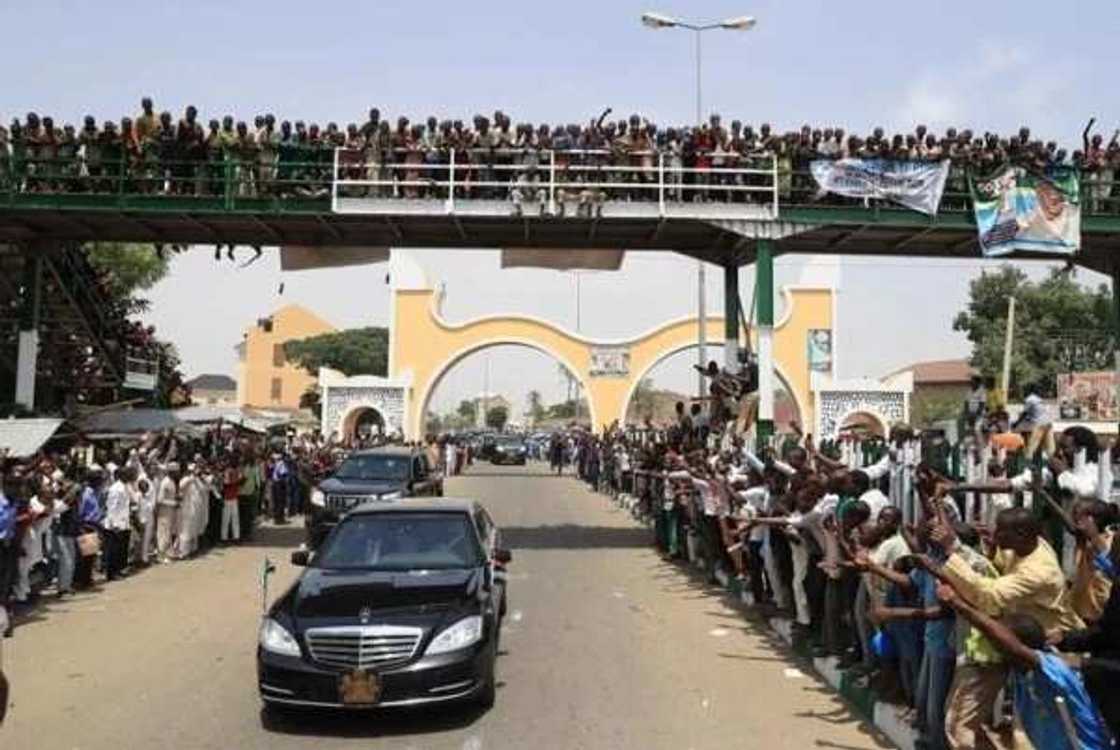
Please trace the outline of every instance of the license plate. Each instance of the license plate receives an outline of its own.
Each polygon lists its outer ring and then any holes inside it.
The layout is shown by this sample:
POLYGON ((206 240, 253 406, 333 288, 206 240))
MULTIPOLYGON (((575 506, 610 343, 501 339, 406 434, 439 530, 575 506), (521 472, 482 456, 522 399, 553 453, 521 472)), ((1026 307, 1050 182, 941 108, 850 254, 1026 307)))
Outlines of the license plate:
POLYGON ((373 705, 379 702, 382 686, 376 673, 362 670, 358 670, 343 674, 339 681, 339 689, 340 701, 346 705, 373 705))

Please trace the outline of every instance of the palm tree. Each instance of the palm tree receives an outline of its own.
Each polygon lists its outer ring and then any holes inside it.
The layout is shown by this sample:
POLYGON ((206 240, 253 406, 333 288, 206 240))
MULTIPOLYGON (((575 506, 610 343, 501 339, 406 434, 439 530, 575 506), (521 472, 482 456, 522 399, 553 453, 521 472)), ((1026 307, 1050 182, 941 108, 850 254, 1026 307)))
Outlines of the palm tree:
POLYGON ((545 412, 543 405, 543 400, 539 391, 535 390, 531 390, 527 395, 528 407, 528 414, 534 427, 543 417, 545 412))

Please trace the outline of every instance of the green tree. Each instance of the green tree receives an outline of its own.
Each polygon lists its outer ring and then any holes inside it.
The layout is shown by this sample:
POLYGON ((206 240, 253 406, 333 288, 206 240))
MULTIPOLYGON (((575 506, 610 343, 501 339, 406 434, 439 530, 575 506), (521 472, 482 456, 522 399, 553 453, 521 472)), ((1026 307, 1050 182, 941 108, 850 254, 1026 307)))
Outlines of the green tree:
POLYGON ((527 395, 528 407, 528 413, 534 425, 544 419, 546 413, 543 404, 543 400, 539 391, 535 390, 531 390, 527 395))
POLYGON ((324 367, 338 370, 347 375, 365 374, 383 376, 387 374, 388 352, 388 330, 382 327, 366 327, 329 333, 287 342, 284 346, 285 358, 313 375, 317 375, 319 368, 324 367))
POLYGON ((149 289, 165 277, 169 271, 170 263, 167 258, 159 256, 151 244, 106 242, 88 243, 85 247, 87 257, 93 267, 105 274, 115 295, 128 296, 140 291, 149 289))
POLYGON ((1037 385, 1042 396, 1055 396, 1056 376, 1062 372, 1111 369, 1115 343, 1111 293, 1105 284, 1090 290, 1077 283, 1069 273, 1057 269, 1041 282, 1030 281, 1022 271, 1007 264, 995 272, 982 274, 971 282, 969 304, 954 320, 953 329, 965 332, 973 347, 971 362, 982 374, 998 377, 1001 373, 1009 300, 1013 295, 1016 301, 1014 335, 1012 351, 1010 397, 1022 397, 1026 388, 1037 385))
POLYGON ((477 404, 472 400, 462 400, 457 409, 457 413, 464 421, 468 425, 474 425, 477 418, 477 404))
POLYGON ((577 402, 573 399, 569 399, 559 403, 550 405, 547 410, 547 417, 555 419, 570 419, 575 417, 577 402))
POLYGON ((426 420, 425 429, 427 435, 439 435, 444 429, 445 425, 443 420, 439 414, 429 411, 426 415, 426 420))
POLYGON ((489 409, 486 413, 485 417, 487 426, 499 432, 503 430, 508 420, 508 412, 506 408, 500 404, 489 409))
POLYGON ((936 423, 952 420, 956 420, 960 417, 967 392, 955 393, 948 393, 915 394, 911 403, 911 415, 910 424, 917 428, 922 429, 932 428, 936 423))
POLYGON ((643 378, 638 383, 635 388, 632 398, 630 407, 637 416, 637 420, 639 421, 648 417, 653 418, 656 407, 656 396, 654 388, 654 381, 650 378, 643 378))

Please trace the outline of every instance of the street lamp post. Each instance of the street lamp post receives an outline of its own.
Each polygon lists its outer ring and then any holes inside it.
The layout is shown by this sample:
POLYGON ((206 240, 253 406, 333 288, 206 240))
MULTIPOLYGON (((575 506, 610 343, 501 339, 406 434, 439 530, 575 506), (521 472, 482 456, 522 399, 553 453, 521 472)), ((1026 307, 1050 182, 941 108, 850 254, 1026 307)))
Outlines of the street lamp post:
MULTIPOLYGON (((653 12, 642 13, 641 20, 643 24, 655 30, 671 28, 680 28, 693 31, 695 36, 695 70, 696 74, 695 103, 696 127, 702 126, 702 32, 717 29, 745 31, 756 26, 756 18, 749 16, 735 17, 718 22, 703 24, 689 23, 673 17, 653 12)), ((704 260, 697 260, 698 344, 698 364, 702 370, 706 368, 707 333, 706 328, 706 274, 704 260)), ((698 376, 698 396, 704 396, 704 376, 701 372, 698 376)), ((733 342, 726 342, 724 346, 732 346, 733 342)))

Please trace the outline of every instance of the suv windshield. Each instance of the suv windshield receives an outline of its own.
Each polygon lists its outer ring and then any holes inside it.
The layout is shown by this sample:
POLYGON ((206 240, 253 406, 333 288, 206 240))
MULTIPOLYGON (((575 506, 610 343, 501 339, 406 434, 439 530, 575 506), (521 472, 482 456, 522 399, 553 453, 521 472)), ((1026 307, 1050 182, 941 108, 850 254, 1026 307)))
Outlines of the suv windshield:
POLYGON ((350 456, 344 461, 334 475, 336 479, 367 480, 408 480, 411 458, 406 455, 372 454, 350 456))
POLYGON ((465 569, 481 565, 484 557, 469 515, 462 512, 412 513, 376 513, 351 516, 342 522, 328 538, 311 563, 314 567, 336 569, 361 569, 391 571, 465 569))

